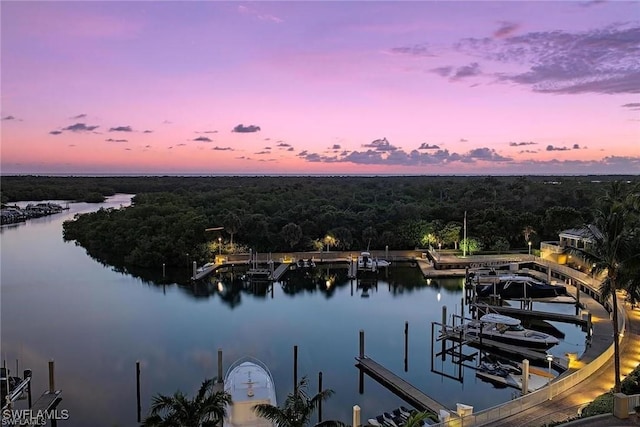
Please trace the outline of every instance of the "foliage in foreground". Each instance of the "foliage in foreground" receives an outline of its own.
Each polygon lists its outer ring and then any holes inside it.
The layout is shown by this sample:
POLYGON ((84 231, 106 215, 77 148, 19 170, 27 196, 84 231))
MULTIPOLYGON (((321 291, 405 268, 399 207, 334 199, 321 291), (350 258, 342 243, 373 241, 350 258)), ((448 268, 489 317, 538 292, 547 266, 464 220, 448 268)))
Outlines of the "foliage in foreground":
POLYGON ((219 390, 215 390, 216 379, 205 379, 196 395, 191 399, 178 390, 171 396, 159 394, 153 398, 150 414, 144 421, 143 427, 168 427, 178 426, 211 427, 221 425, 226 413, 226 406, 231 403, 231 396, 226 392, 219 390))
MULTIPOLYGON (((329 389, 325 389, 313 396, 309 396, 307 391, 309 382, 305 375, 298 383, 295 390, 288 395, 282 407, 279 407, 268 404, 259 404, 254 407, 254 410, 257 415, 266 419, 281 427, 306 427, 310 422, 311 416, 318 407, 321 402, 329 398, 334 392, 329 389)), ((335 421, 324 421, 323 426, 337 426, 343 424, 335 421)))

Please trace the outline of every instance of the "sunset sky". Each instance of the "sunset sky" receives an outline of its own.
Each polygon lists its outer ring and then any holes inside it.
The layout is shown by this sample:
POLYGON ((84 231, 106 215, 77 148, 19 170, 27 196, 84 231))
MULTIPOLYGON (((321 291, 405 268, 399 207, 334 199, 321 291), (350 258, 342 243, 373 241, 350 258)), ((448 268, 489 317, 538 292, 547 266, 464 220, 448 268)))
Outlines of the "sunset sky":
POLYGON ((1 1, 1 174, 12 174, 322 174, 434 175, 439 174, 640 174, 640 2, 604 1, 473 1, 364 2, 360 1, 194 2, 65 2, 1 1))

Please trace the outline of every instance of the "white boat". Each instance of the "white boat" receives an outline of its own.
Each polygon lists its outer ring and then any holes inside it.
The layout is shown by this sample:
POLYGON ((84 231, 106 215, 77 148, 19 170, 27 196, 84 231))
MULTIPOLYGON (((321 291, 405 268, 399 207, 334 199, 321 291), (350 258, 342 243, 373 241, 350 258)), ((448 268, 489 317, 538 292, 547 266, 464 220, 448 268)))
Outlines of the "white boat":
POLYGON ((555 337, 545 333, 524 328, 521 324, 520 320, 507 316, 499 314, 490 313, 483 316, 478 320, 471 321, 464 325, 464 331, 467 335, 485 338, 509 344, 521 346, 536 349, 547 349, 559 343, 559 340, 555 337))
POLYGON ((366 251, 362 251, 360 255, 357 260, 357 266, 358 270, 363 271, 376 271, 382 267, 387 267, 391 264, 389 261, 372 257, 370 252, 366 251))
POLYGON ((277 407, 275 387, 273 379, 266 365, 254 358, 245 357, 233 363, 224 378, 224 390, 231 395, 232 403, 227 409, 227 416, 224 421, 225 426, 246 427, 274 427, 272 422, 256 415, 252 407, 258 404, 269 404, 277 407))

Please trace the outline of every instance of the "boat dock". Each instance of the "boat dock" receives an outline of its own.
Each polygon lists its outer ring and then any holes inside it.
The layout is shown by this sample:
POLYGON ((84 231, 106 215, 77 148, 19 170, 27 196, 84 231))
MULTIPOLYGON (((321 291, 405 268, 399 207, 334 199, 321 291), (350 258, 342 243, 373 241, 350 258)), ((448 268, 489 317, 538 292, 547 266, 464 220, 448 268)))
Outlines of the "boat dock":
POLYGON ((286 263, 282 263, 275 269, 271 275, 271 280, 274 281, 279 281, 282 276, 289 270, 290 264, 286 263))
MULTIPOLYGON (((485 338, 481 338, 477 336, 466 334, 450 326, 444 326, 441 331, 437 341, 447 340, 455 342, 461 345, 469 345, 474 347, 508 353, 517 355, 527 360, 542 363, 547 363, 546 352, 538 351, 520 346, 513 345, 485 338)), ((552 362, 552 366, 557 370, 564 373, 568 368, 568 360, 555 356, 552 362)), ((432 329, 434 325, 441 325, 440 323, 432 322, 432 329)), ((452 353, 452 349, 445 349, 445 352, 452 353)))
POLYGON ((504 314, 516 317, 536 318, 544 320, 556 321, 576 324, 582 326, 588 326, 588 319, 580 316, 547 312, 524 309, 520 309, 511 307, 489 305, 487 304, 475 303, 470 306, 475 307, 478 311, 484 313, 495 312, 500 314, 504 314))
POLYGON ((369 357, 355 357, 358 362, 356 366, 410 404, 421 411, 431 411, 438 415, 443 411, 450 413, 452 417, 457 417, 456 413, 428 396, 406 381, 379 364, 369 357))

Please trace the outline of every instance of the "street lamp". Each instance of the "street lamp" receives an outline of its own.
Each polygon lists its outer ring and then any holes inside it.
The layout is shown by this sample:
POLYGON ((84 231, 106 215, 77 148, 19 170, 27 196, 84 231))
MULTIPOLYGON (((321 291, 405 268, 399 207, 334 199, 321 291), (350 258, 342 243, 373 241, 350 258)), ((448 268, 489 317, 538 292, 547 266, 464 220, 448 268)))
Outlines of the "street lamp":
POLYGON ((222 238, 220 237, 218 238, 219 244, 219 256, 221 256, 221 242, 222 238))
POLYGON ((528 254, 531 255, 531 249, 532 243, 530 240, 528 243, 528 254))
POLYGON ((550 354, 546 354, 546 360, 547 360, 549 364, 549 368, 548 388, 549 392, 548 396, 548 400, 552 400, 552 394, 550 382, 551 382, 552 373, 551 368, 552 370, 552 362, 554 358, 552 354, 548 353, 550 354))

